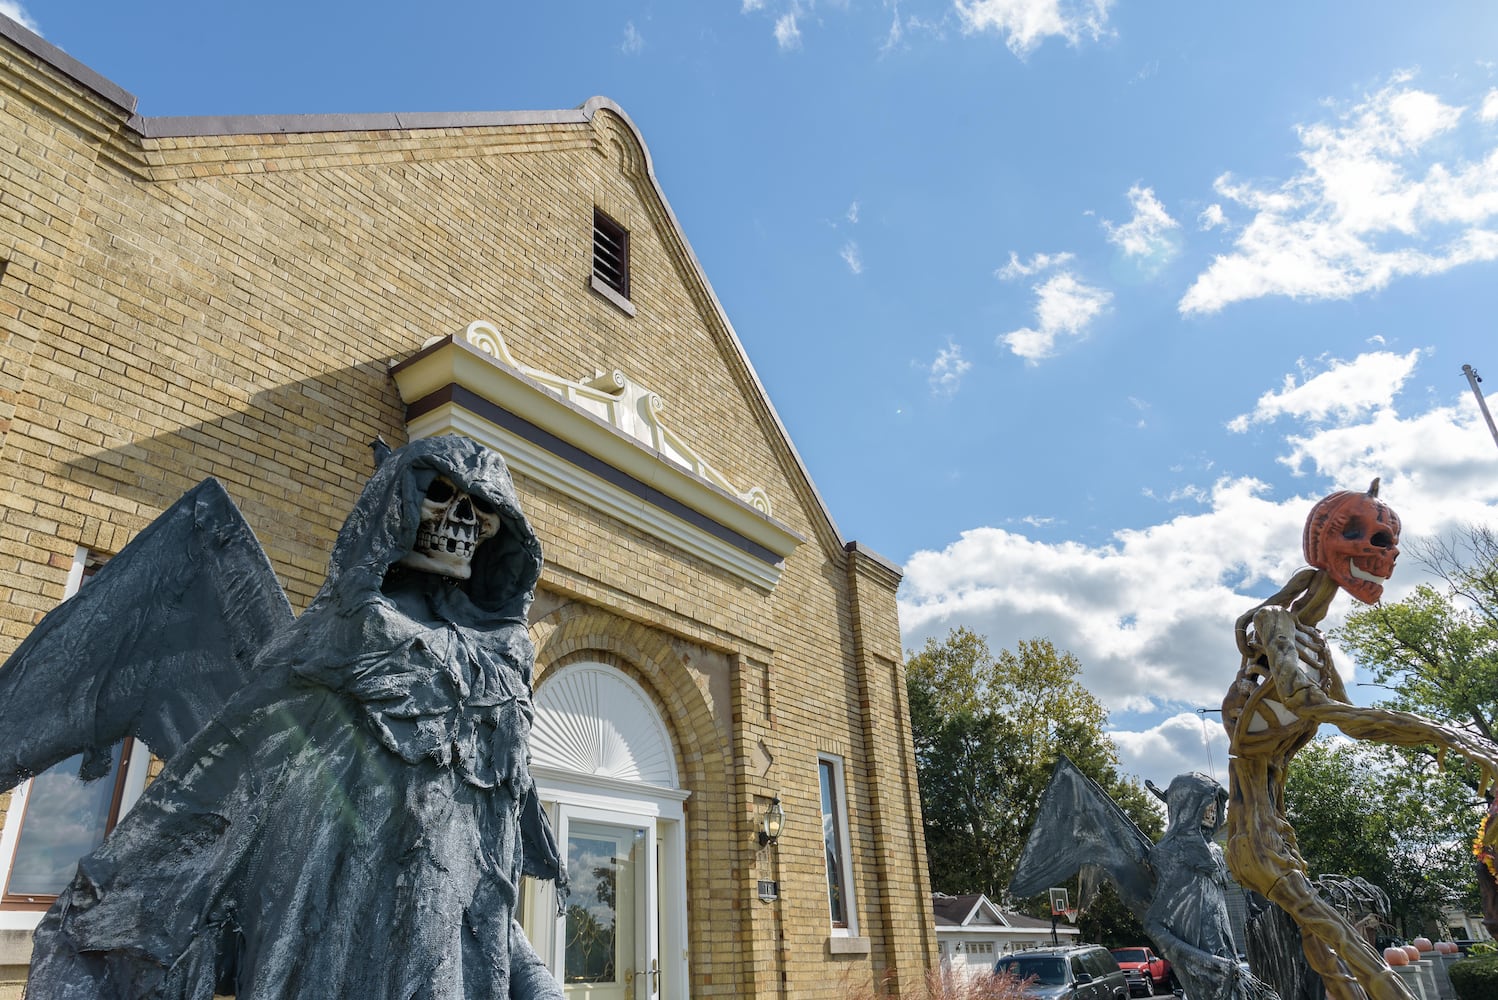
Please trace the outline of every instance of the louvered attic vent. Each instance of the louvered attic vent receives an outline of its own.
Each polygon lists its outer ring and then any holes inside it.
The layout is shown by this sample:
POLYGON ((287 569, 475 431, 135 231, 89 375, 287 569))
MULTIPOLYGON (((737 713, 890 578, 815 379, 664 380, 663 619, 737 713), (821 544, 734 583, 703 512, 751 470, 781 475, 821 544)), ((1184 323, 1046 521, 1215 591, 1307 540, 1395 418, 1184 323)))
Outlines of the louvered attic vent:
POLYGON ((594 214, 594 238, 593 275, 599 281, 627 299, 629 295, 629 233, 624 227, 595 207, 594 214))

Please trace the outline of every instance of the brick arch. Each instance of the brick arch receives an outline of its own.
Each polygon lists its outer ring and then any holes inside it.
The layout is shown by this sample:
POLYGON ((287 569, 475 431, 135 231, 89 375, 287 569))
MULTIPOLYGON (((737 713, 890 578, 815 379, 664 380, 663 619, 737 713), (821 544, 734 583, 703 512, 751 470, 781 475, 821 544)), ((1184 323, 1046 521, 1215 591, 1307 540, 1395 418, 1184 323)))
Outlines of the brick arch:
POLYGON ((553 672, 574 662, 598 662, 617 669, 640 685, 661 716, 671 736, 681 786, 696 793, 714 783, 707 772, 706 761, 716 759, 729 763, 729 739, 714 717, 713 709, 689 671, 680 666, 669 635, 586 605, 567 604, 529 626, 536 649, 534 687, 539 688, 553 672))

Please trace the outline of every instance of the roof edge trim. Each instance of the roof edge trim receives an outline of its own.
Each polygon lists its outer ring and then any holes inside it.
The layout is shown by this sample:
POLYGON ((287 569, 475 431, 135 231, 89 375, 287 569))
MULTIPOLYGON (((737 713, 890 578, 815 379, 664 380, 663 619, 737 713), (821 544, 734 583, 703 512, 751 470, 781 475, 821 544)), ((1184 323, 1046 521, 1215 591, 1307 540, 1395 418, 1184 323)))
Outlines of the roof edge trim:
POLYGON ((178 138, 240 135, 386 131, 408 131, 434 129, 587 123, 589 116, 580 109, 557 110, 462 112, 415 112, 267 115, 134 117, 130 124, 145 138, 178 138))
POLYGON ((118 107, 133 114, 138 104, 137 97, 6 15, 0 12, 0 35, 118 107))

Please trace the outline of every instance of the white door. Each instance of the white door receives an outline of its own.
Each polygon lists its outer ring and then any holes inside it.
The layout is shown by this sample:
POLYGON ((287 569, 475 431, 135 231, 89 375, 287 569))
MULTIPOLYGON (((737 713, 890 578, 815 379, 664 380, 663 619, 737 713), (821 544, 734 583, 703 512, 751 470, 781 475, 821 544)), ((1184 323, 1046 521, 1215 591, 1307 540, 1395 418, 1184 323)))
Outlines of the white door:
POLYGON ((559 841, 564 844, 571 890, 562 913, 557 919, 554 966, 570 1000, 655 1000, 661 986, 656 915, 659 907, 655 819, 564 805, 560 808, 559 841))

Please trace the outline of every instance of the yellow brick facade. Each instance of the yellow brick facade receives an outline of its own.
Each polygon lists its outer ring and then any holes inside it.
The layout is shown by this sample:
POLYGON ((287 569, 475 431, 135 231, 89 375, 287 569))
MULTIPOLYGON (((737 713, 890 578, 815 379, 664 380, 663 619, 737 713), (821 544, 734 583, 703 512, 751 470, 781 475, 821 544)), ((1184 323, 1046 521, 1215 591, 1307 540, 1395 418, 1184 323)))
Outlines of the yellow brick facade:
MULTIPOLYGON (((538 685, 554 670, 582 660, 610 665, 644 687, 672 734, 686 807, 688 960, 691 997, 835 997, 842 981, 920 978, 935 950, 894 596, 899 574, 875 555, 839 539, 656 185, 635 127, 606 101, 549 117, 278 122, 259 130, 137 118, 129 97, 8 23, 0 40, 0 651, 7 654, 60 599, 77 548, 113 553, 203 476, 222 479, 261 541, 297 610, 321 585, 331 541, 370 467, 368 441, 406 441, 406 409, 387 371, 431 338, 488 319, 528 366, 575 376, 617 366, 667 399, 671 418, 733 482, 764 486, 780 523, 802 537, 772 590, 753 585, 545 483, 517 474, 521 497, 548 559, 533 617, 538 685), (819 751, 845 759, 859 945, 840 954, 829 930, 817 773, 819 751), (632 317, 589 288, 594 205, 630 230, 632 317), (778 794, 791 820, 778 847, 761 850, 754 836, 759 813, 778 794), (758 879, 778 880, 781 898, 764 904, 755 893, 758 879)), ((0 1000, 16 995, 25 967, 0 965, 0 1000)))

